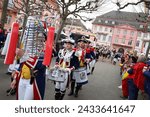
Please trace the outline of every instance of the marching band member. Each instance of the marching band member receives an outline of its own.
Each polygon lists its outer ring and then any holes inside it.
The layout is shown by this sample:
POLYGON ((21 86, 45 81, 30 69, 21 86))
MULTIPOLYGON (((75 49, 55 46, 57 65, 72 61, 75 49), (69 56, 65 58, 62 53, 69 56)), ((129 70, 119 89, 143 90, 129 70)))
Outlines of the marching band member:
POLYGON ((86 68, 88 61, 89 63, 89 59, 85 57, 87 57, 88 56, 86 52, 85 46, 86 40, 82 38, 83 39, 79 39, 78 42, 78 46, 76 50, 76 56, 78 56, 79 64, 80 62, 79 66, 80 64, 79 68, 73 71, 73 75, 71 85, 71 90, 69 94, 67 95, 70 96, 74 94, 75 95, 73 96, 78 97, 78 93, 80 89, 82 86, 83 85, 88 83, 87 73, 86 69, 88 68, 86 68), (76 83, 75 93, 74 93, 74 89, 76 83))
POLYGON ((16 54, 20 59, 20 65, 18 70, 14 76, 14 79, 12 83, 11 82, 11 86, 13 89, 16 85, 17 93, 17 99, 22 100, 40 100, 44 99, 45 87, 45 75, 46 67, 47 66, 43 65, 44 55, 44 47, 46 39, 45 40, 44 30, 44 26, 43 26, 41 21, 39 20, 37 16, 29 16, 27 21, 25 33, 24 32, 23 37, 21 41, 21 48, 23 49, 16 49, 16 54))
POLYGON ((45 72, 46 68, 42 63, 42 57, 33 56, 33 57, 30 56, 21 49, 17 49, 16 51, 16 55, 20 57, 20 66, 18 70, 14 76, 14 79, 12 83, 11 82, 11 86, 13 89, 16 85, 17 89, 17 99, 20 100, 40 100, 44 98, 45 86, 45 72))
POLYGON ((53 67, 56 68, 57 72, 55 71, 56 78, 55 79, 55 100, 62 100, 64 98, 66 90, 67 85, 69 81, 69 77, 71 77, 72 71, 73 70, 77 69, 79 67, 79 63, 78 58, 75 54, 75 51, 73 50, 74 40, 70 39, 65 39, 63 40, 64 44, 64 48, 59 51, 58 56, 56 60, 56 65, 53 67))
POLYGON ((95 49, 92 44, 90 40, 88 38, 87 40, 87 46, 86 44, 87 48, 87 53, 90 53, 89 59, 91 59, 90 64, 89 62, 90 66, 90 74, 93 74, 93 72, 95 68, 96 58, 95 49))

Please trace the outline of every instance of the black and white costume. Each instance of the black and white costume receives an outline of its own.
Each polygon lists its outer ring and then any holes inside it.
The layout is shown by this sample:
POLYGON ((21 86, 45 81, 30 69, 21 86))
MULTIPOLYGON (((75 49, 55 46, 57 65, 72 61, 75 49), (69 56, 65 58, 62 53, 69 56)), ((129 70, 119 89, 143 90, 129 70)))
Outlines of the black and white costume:
MULTIPOLYGON (((73 49, 69 50, 66 49, 66 48, 59 50, 58 56, 56 60, 56 64, 54 69, 55 69, 53 74, 55 75, 55 99, 58 100, 62 100, 65 94, 67 85, 69 84, 69 78, 71 77, 72 71, 78 68, 79 67, 79 63, 78 58, 75 54, 75 51, 73 49)), ((71 39, 67 39, 63 42, 68 43, 74 44, 73 43, 71 39)))

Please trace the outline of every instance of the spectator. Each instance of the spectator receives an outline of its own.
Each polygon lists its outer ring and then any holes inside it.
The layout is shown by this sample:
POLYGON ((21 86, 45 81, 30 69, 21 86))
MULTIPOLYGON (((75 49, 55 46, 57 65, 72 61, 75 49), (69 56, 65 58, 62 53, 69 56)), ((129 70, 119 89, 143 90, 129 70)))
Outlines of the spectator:
POLYGON ((143 93, 144 89, 144 81, 143 68, 147 65, 145 64, 146 60, 146 57, 144 56, 140 56, 138 59, 137 63, 132 66, 131 67, 128 71, 129 74, 128 79, 128 86, 129 96, 129 100, 137 100, 138 96, 138 93, 140 89, 143 93))
POLYGON ((143 73, 145 78, 144 89, 145 93, 147 93, 149 97, 149 101, 150 99, 150 61, 148 61, 147 64, 149 66, 145 67, 144 66, 143 73))
POLYGON ((4 33, 1 27, 0 30, 0 49, 3 47, 5 39, 4 33))

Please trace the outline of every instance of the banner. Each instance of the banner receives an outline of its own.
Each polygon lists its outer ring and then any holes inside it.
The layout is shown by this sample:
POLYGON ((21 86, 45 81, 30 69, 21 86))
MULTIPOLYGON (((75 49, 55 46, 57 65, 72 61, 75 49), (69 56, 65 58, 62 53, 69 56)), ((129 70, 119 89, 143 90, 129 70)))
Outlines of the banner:
POLYGON ((53 27, 49 27, 48 30, 48 34, 46 44, 45 55, 44 56, 43 65, 48 66, 50 66, 51 61, 52 57, 53 46, 54 38, 55 28, 53 27))
POLYGON ((10 36, 10 41, 9 41, 7 53, 4 61, 4 64, 13 64, 15 58, 15 54, 18 40, 19 28, 19 24, 17 23, 13 23, 10 36))

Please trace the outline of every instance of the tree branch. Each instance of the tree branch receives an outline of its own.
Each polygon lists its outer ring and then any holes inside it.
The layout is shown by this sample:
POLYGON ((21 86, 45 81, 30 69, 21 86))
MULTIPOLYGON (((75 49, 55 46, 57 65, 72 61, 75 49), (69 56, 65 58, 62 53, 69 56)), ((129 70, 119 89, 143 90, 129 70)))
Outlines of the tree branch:
POLYGON ((145 0, 141 0, 135 3, 128 3, 121 7, 118 1, 117 3, 116 3, 119 8, 119 10, 123 9, 128 6, 131 5, 137 5, 143 2, 145 2, 145 0))
POLYGON ((86 22, 87 21, 91 21, 93 19, 91 18, 87 18, 89 17, 82 16, 78 14, 74 14, 75 17, 79 17, 82 21, 86 22), (85 18, 85 19, 84 20, 84 18, 85 18))

